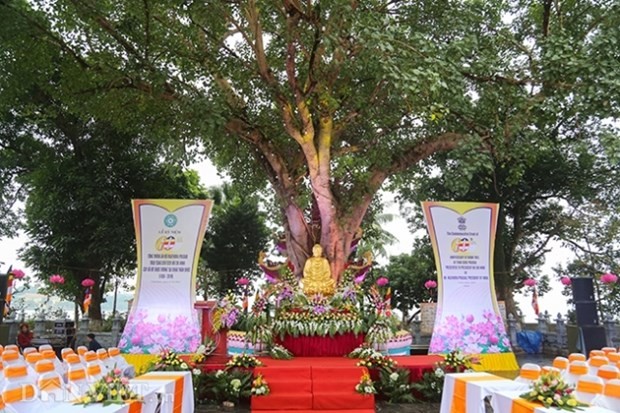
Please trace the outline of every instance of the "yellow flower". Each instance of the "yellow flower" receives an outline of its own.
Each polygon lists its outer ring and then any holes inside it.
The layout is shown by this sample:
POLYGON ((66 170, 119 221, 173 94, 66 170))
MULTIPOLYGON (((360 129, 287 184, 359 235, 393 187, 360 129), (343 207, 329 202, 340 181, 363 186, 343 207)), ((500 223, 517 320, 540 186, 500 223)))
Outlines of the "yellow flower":
POLYGON ((127 395, 126 394, 126 391, 123 389, 120 390, 120 395, 123 396, 127 395))
POLYGON ((100 394, 97 394, 96 400, 99 402, 103 400, 104 399, 104 395, 102 393, 98 393, 100 394))
POLYGON ((531 397, 535 397, 537 394, 537 392, 535 391, 531 391, 530 394, 531 397))
POLYGON ((91 397, 87 396, 85 397, 84 397, 82 401, 84 402, 82 403, 88 404, 92 402, 92 401, 91 397))
POLYGON ((541 401, 545 400, 543 399, 545 398, 541 395, 539 395, 537 399, 541 401))
POLYGON ((112 389, 114 390, 111 390, 110 395, 111 393, 111 396, 115 397, 118 393, 116 389, 112 389))
POLYGON ((554 400, 549 397, 547 397, 546 402, 547 404, 551 404, 553 401, 554 400))
POLYGON ((561 406, 564 404, 564 401, 560 399, 557 401, 557 403, 560 407, 561 406))
POLYGON ((577 401, 576 400, 571 398, 572 399, 567 400, 566 404, 569 406, 574 407, 578 406, 577 405, 577 401))

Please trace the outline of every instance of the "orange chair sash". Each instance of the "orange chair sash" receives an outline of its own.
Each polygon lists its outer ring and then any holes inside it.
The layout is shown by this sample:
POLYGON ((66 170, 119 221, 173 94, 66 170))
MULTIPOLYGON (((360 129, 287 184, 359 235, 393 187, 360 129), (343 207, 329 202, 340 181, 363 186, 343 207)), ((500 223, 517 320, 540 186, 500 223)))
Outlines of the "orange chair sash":
POLYGON ((595 367, 600 367, 608 364, 608 360, 607 358, 603 358, 595 357, 596 358, 591 358, 589 361, 589 365, 595 367))
POLYGON ((569 367, 569 372, 570 374, 581 375, 586 374, 588 373, 588 369, 587 366, 574 366, 574 365, 569 367))
POLYGON ((56 389, 61 388, 61 384, 60 379, 59 377, 50 377, 52 378, 47 378, 39 379, 38 383, 40 390, 45 391, 50 391, 56 389))
POLYGON ((620 398, 620 385, 611 384, 607 384, 605 387, 604 391, 604 395, 617 398, 620 398))
POLYGON ((570 365, 564 360, 554 360, 552 364, 552 366, 561 370, 565 370, 570 365))
POLYGON ((101 367, 98 365, 92 365, 87 367, 87 371, 88 375, 94 375, 101 374, 101 367))
POLYGON ((599 383, 588 382, 584 381, 580 381, 577 385, 577 391, 586 393, 595 394, 599 394, 603 393, 603 385, 599 383))
POLYGON ((26 366, 10 366, 5 369, 4 372, 6 378, 11 378, 27 376, 27 370, 26 366))
POLYGON ((84 369, 76 369, 78 370, 73 370, 68 372, 68 379, 72 381, 80 380, 86 378, 86 373, 84 369))
POLYGON ((618 377, 618 373, 615 371, 605 370, 601 370, 599 369, 597 373, 597 375, 601 378, 605 380, 617 379, 618 377))
POLYGON ((20 387, 9 390, 4 391, 2 394, 2 398, 4 403, 9 404, 14 403, 25 400, 32 400, 35 395, 35 390, 33 386, 28 384, 20 387))
POLYGON ((570 354, 568 358, 570 362, 575 361, 586 361, 586 359, 585 355, 578 353, 574 354, 570 354))
POLYGON ((532 370, 521 370, 520 374, 520 378, 521 377, 528 380, 537 380, 540 376, 540 371, 532 370))

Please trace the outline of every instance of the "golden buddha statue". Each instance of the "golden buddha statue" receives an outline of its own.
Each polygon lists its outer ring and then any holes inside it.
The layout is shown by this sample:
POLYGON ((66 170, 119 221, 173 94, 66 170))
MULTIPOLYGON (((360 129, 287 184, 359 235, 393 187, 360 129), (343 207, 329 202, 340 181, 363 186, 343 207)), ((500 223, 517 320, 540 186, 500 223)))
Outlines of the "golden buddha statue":
POLYGON ((313 256, 307 259, 303 272, 303 291, 305 295, 321 294, 327 296, 335 294, 336 282, 331 276, 331 270, 328 260, 324 257, 322 257, 322 248, 318 243, 312 247, 313 256))

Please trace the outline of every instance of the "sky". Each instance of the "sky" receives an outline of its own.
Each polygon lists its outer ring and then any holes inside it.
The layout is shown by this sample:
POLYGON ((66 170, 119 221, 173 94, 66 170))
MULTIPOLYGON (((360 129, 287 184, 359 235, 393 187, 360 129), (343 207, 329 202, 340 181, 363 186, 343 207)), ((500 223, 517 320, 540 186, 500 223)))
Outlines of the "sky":
MULTIPOLYGON (((389 255, 395 255, 411 252, 412 247, 415 236, 408 228, 406 220, 401 214, 398 203, 393 201, 392 194, 386 193, 384 199, 388 206, 385 213, 394 215, 393 221, 384 224, 384 228, 399 240, 394 244, 385 247, 389 255)), ((24 246, 28 239, 22 234, 12 239, 0 239, 0 271, 5 272, 9 265, 29 272, 25 265, 18 257, 18 250, 24 246)), ((551 314, 553 319, 562 311, 563 317, 567 310, 566 297, 561 295, 562 285, 552 278, 552 290, 544 296, 539 298, 539 307, 542 312, 547 311, 551 314)), ((198 171, 202 184, 208 187, 221 184, 226 178, 218 174, 216 169, 209 160, 204 160, 189 167, 198 171)), ((541 271, 550 275, 553 267, 559 263, 565 262, 571 258, 572 253, 567 249, 556 243, 551 245, 553 250, 547 255, 547 260, 541 271)), ((515 297, 518 302, 527 322, 535 322, 535 315, 531 303, 531 295, 526 295, 519 294, 515 297)), ((387 263, 387 258, 377 257, 377 261, 381 264, 387 263)), ((122 310, 126 304, 120 301, 118 307, 122 310)))

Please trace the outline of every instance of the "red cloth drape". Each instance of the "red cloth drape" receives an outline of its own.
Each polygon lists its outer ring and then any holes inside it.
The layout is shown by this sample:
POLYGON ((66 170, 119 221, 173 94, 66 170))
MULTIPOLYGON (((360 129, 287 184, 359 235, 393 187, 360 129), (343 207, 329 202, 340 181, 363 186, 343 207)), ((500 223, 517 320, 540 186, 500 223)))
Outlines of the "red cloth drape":
POLYGON ((360 334, 356 335, 352 333, 338 334, 333 337, 327 336, 301 336, 295 337, 287 334, 283 339, 276 338, 275 341, 285 347, 296 357, 311 357, 344 356, 348 354, 353 350, 364 342, 364 335, 360 334))

